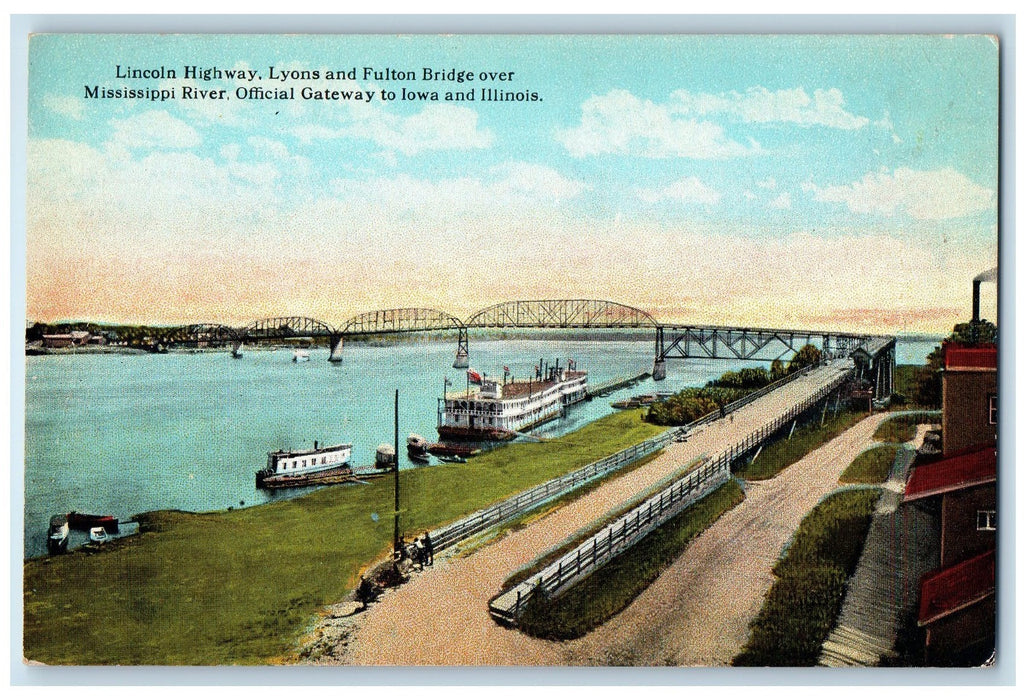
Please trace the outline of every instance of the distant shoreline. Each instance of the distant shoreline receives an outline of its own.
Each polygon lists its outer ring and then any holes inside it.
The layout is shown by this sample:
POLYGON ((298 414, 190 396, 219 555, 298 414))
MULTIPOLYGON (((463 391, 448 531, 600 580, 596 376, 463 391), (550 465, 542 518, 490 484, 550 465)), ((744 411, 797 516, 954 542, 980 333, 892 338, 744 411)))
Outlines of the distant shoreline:
MULTIPOLYGON (((493 334, 470 333, 471 340, 488 340, 492 341, 513 340, 552 340, 557 334, 559 339, 580 342, 598 342, 647 340, 645 329, 633 331, 614 330, 606 334, 573 329, 518 330, 497 329, 493 334)), ((25 346, 25 356, 56 356, 101 354, 122 355, 175 354, 189 354, 230 352, 230 347, 210 347, 202 348, 172 347, 161 353, 153 353, 145 349, 120 345, 88 345, 59 348, 45 348, 36 343, 25 346)), ((404 339, 356 338, 346 340, 346 344, 359 345, 370 347, 386 347, 406 344, 418 340, 408 336, 404 339)), ((944 335, 910 334, 896 334, 895 338, 900 342, 933 342, 939 344, 944 340, 944 335)), ((263 352, 298 347, 293 344, 247 344, 243 346, 243 352, 263 352)), ((425 342, 449 342, 451 337, 432 336, 418 339, 425 342)), ((315 343, 313 347, 325 348, 325 345, 315 343)))

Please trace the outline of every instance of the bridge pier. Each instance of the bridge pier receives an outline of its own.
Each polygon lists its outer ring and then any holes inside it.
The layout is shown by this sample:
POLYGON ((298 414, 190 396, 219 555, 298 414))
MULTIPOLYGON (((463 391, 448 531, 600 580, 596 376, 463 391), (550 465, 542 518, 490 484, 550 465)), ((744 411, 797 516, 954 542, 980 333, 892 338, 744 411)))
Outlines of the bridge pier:
POLYGON ((652 373, 652 377, 654 381, 660 381, 666 379, 666 363, 665 356, 663 327, 659 325, 656 329, 655 348, 655 358, 652 373))
POLYGON ((652 374, 653 380, 658 381, 665 380, 666 376, 666 362, 662 359, 657 359, 654 363, 652 374))
POLYGON ((458 345, 455 360, 452 366, 454 368, 469 368, 469 349, 467 329, 462 326, 459 330, 458 345))
POLYGON ((329 335, 329 343, 331 350, 329 357, 329 362, 337 363, 342 361, 342 352, 344 340, 343 336, 339 335, 329 335))

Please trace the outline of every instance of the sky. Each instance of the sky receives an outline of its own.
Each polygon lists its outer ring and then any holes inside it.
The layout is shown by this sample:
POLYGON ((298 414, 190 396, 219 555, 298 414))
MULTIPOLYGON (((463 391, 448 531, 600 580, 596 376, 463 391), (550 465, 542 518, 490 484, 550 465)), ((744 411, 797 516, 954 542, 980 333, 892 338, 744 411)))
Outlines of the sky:
MULTIPOLYGON (((375 308, 430 307, 463 317, 492 304, 513 299, 598 298, 639 307, 665 322, 877 332, 943 333, 971 316, 972 278, 997 265, 998 48, 986 36, 458 36, 36 35, 30 43, 26 251, 27 319, 176 324, 202 322, 240 325, 271 316, 307 315, 334 325, 375 308), (275 91, 291 91, 295 99, 257 99, 275 91), (486 90, 500 91, 506 100, 486 100, 486 90), (197 97, 222 90, 226 100, 197 97)), ((996 285, 984 284, 982 314, 996 321, 996 285)))

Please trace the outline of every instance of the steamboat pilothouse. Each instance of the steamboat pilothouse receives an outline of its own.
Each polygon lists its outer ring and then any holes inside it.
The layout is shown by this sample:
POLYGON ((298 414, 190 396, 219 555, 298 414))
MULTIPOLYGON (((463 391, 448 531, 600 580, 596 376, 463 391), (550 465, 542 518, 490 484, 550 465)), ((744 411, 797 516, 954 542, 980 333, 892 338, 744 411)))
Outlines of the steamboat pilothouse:
POLYGON ((464 393, 452 394, 439 399, 438 416, 438 433, 442 439, 503 440, 512 439, 516 434, 561 416, 567 407, 587 398, 587 371, 577 371, 575 363, 571 359, 566 367, 539 365, 534 376, 526 381, 499 382, 486 377, 481 380, 479 389, 469 389, 464 393))

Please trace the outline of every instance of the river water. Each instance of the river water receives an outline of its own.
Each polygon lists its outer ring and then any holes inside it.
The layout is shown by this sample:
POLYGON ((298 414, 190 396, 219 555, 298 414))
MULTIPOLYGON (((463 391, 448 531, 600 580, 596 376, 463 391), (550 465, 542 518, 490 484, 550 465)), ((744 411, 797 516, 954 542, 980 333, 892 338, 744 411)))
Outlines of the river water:
MULTIPOLYGON (((405 437, 412 432, 436 440, 437 402, 448 378, 454 391, 465 388, 466 372, 451 368, 455 342, 423 342, 381 347, 352 344, 344 348, 342 364, 328 363, 326 349, 311 349, 309 362, 293 363, 291 349, 249 350, 237 360, 226 352, 176 353, 161 355, 80 354, 26 358, 24 517, 26 558, 45 553, 46 529, 51 514, 72 511, 113 514, 122 519, 154 509, 213 510, 252 505, 300 494, 310 489, 267 492, 255 489, 254 472, 264 466, 269 450, 312 447, 314 443, 353 442, 353 465, 372 465, 377 445, 393 441, 394 392, 399 389, 400 468, 414 468, 405 456, 405 437)), ((471 367, 500 377, 505 365, 518 377, 530 376, 538 362, 573 359, 594 384, 651 370, 653 343, 646 341, 588 341, 534 340, 471 341, 471 367)), ((628 396, 701 385, 728 370, 756 364, 711 360, 668 361, 665 382, 647 381, 572 408, 567 416, 535 432, 547 435, 562 434, 613 411, 609 402, 628 396)), ((898 342, 898 363, 922 363, 936 341, 898 342)))

